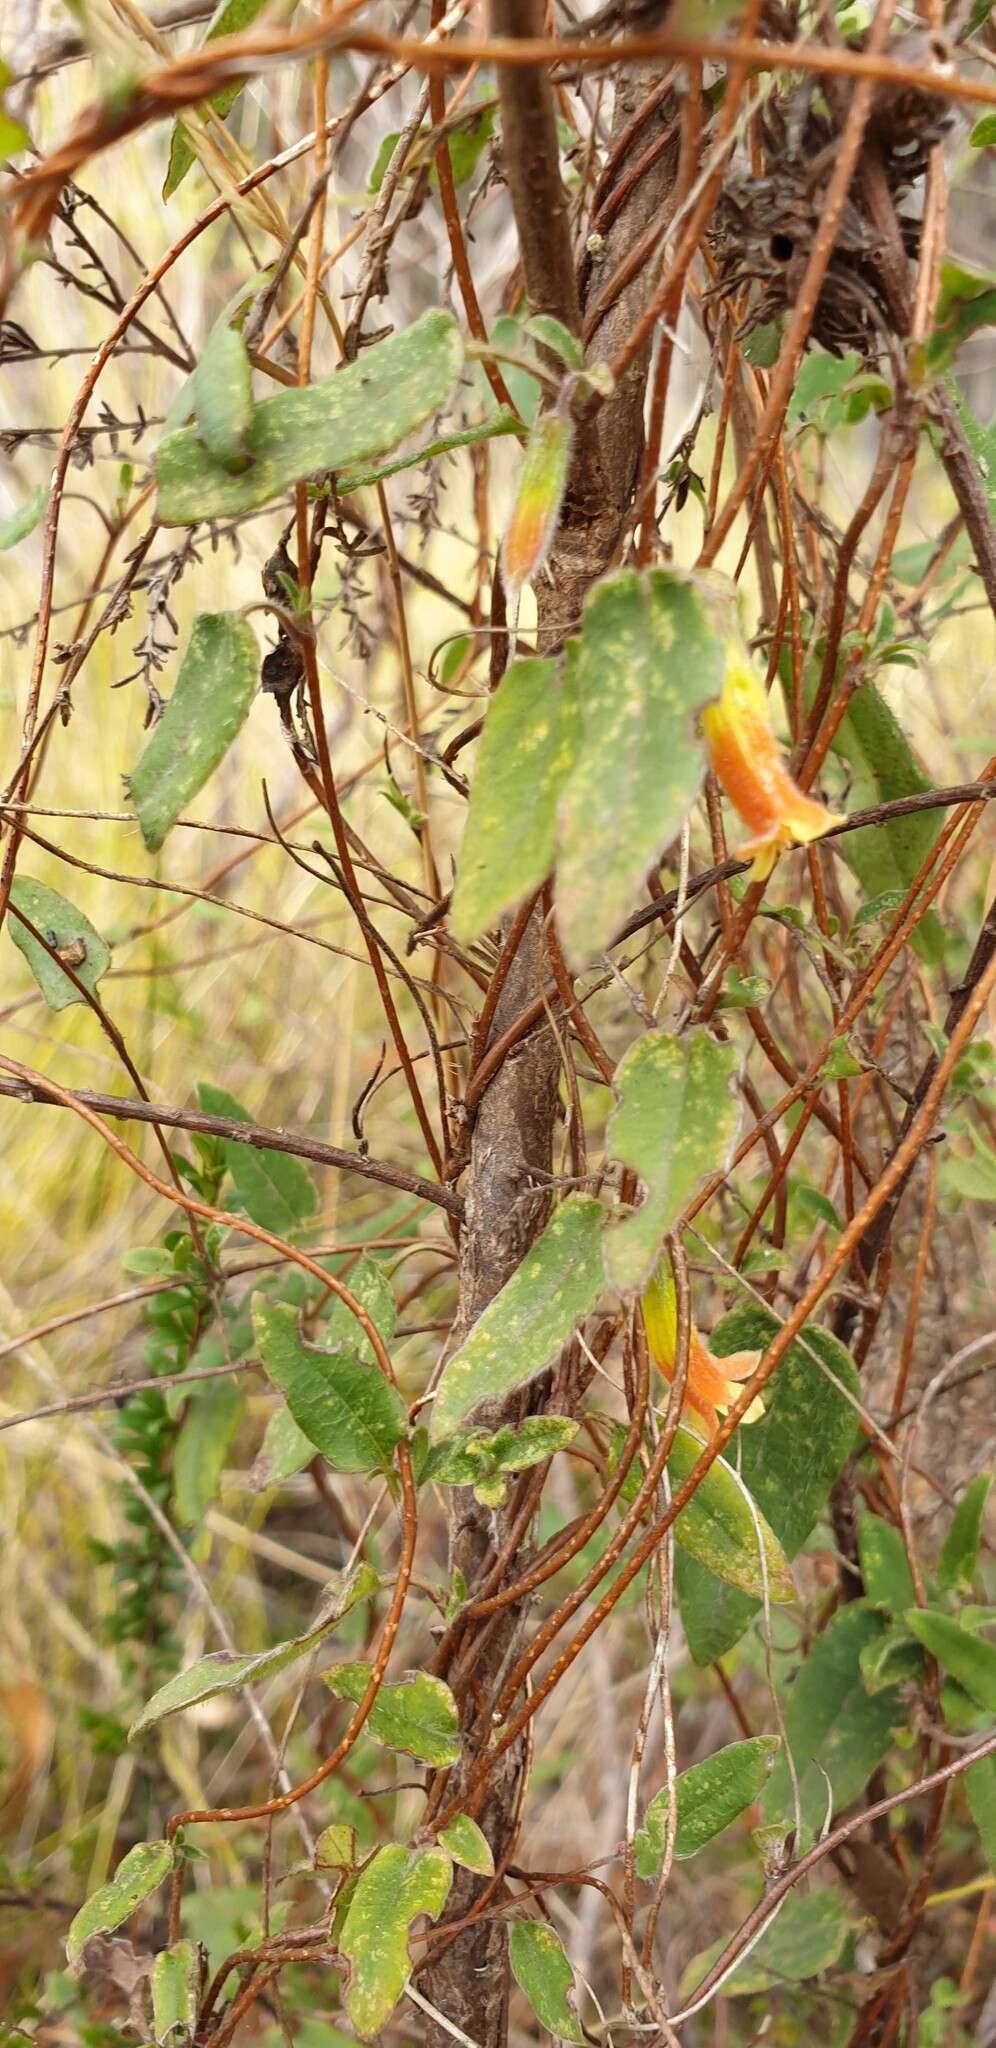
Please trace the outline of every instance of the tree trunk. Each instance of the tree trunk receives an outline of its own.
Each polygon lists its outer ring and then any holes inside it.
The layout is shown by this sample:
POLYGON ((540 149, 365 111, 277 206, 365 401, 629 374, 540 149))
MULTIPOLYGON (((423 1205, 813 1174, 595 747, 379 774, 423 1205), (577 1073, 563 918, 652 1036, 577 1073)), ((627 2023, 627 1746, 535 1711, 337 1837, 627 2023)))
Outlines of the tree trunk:
MULTIPOLYGON (((559 1117, 559 1053, 546 1017, 517 1043, 490 1083, 477 1110, 465 1183, 466 1215, 461 1254, 460 1330, 466 1330, 512 1274, 549 1216, 554 1137, 559 1117)), ((525 286, 530 309, 551 313, 579 332, 585 300, 595 299, 640 231, 656 216, 664 233, 670 215, 677 159, 676 139, 636 182, 578 279, 570 240, 568 201, 560 177, 552 92, 545 70, 499 72, 504 165, 519 232, 525 286)), ((555 549, 537 590, 539 650, 554 653, 579 621, 586 593, 611 564, 622 539, 642 452, 648 350, 630 369, 596 419, 579 430, 570 484, 555 549)), ((493 1914, 463 1929, 428 1965, 420 1981, 427 1998, 481 2048, 500 2048, 506 2037, 509 1984, 506 1920, 493 1914)), ((491 1702, 524 1637, 525 1613, 512 1606, 479 1623, 456 1625, 441 1657, 460 1704, 466 1758, 472 1763, 491 1733, 491 1702)), ((478 1505, 469 1489, 452 1491, 448 1562, 472 1593, 510 1538, 517 1496, 498 1514, 478 1505)), ((488 1042, 493 1044, 550 980, 543 910, 537 905, 523 932, 495 1011, 488 1042)), ((513 1749, 500 1760, 480 1816, 498 1867, 514 1850, 524 1757, 513 1749)), ((617 298, 588 343, 587 360, 607 359, 632 326, 659 276, 659 260, 650 260, 617 298)), ((543 33, 543 0, 493 0, 492 27, 497 35, 537 35, 543 33)), ((621 136, 660 78, 647 69, 621 79, 614 95, 613 138, 621 136)), ((614 168, 617 182, 676 117, 671 98, 649 110, 614 168)), ((482 1878, 457 1870, 446 1919, 463 1920, 486 1887, 482 1878)), ((544 1396, 543 1384, 479 1415, 489 1429, 519 1418, 544 1396)), ((430 2025, 432 2048, 451 2048, 452 2037, 430 2025)), ((516 1576, 523 1564, 513 1556, 506 1569, 516 1576)))

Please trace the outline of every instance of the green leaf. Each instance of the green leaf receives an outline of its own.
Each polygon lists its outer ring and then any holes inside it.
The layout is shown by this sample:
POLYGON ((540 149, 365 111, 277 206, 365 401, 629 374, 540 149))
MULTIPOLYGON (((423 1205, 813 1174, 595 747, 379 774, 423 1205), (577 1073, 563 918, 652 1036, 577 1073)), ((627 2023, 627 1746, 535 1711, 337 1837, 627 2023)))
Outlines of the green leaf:
POLYGON ((938 1564, 938 1583, 942 1590, 962 1594, 969 1592, 976 1571, 985 1509, 993 1475, 984 1472, 970 1482, 952 1518, 938 1564))
POLYGON ((268 1421, 262 1444, 252 1469, 251 1483, 254 1490, 259 1491, 278 1484, 305 1468, 315 1456, 315 1447, 297 1424, 285 1403, 281 1402, 268 1421))
POLYGON ((197 1527, 216 1495, 228 1453, 242 1415, 244 1403, 243 1391, 234 1379, 222 1378, 192 1386, 176 1443, 173 1462, 173 1508, 181 1527, 197 1527))
POLYGON ((489 1843, 477 1823, 465 1813, 458 1813, 448 1825, 439 1831, 439 1841, 454 1861, 478 1874, 489 1876, 494 1872, 494 1859, 489 1843))
POLYGON ((433 1407, 431 1435, 435 1443, 453 1434, 483 1401, 501 1401, 510 1391, 534 1379, 554 1361, 580 1320, 595 1307, 602 1285, 600 1237, 604 1212, 594 1198, 572 1193, 561 1205, 502 1290, 486 1308, 444 1371, 433 1407))
MULTIPOLYGON (((203 42, 242 32, 256 19, 266 4, 266 0, 220 0, 205 32, 203 42)), ((167 173, 162 192, 163 199, 168 200, 177 189, 195 160, 195 154, 181 121, 177 120, 172 130, 167 173)), ((209 104, 222 120, 246 86, 247 80, 240 77, 210 97, 209 104)))
POLYGON ((216 1652, 208 1654, 171 1679, 155 1693, 128 1730, 131 1741, 168 1716, 223 1694, 263 1681, 310 1652, 342 1620, 352 1607, 378 1590, 379 1582, 370 1565, 363 1564, 333 1583, 313 1623, 303 1635, 255 1653, 216 1652))
POLYGON ((455 938, 464 943, 476 938, 509 909, 540 887, 554 863, 557 803, 574 756, 575 726, 554 661, 526 656, 511 663, 490 702, 479 749, 457 873, 450 922, 455 938))
POLYGON ((890 1626, 884 1635, 871 1641, 861 1649, 859 1660, 863 1684, 868 1694, 875 1694, 890 1686, 895 1687, 921 1679, 923 1672, 923 1653, 919 1646, 902 1626, 890 1626))
POLYGON ((968 1132, 974 1156, 950 1155, 942 1163, 942 1180, 946 1190, 971 1200, 996 1201, 996 1154, 973 1127, 968 1132))
MULTIPOLYGON (((863 1686, 860 1662, 862 1650, 886 1632, 882 1616, 863 1601, 853 1601, 839 1611, 811 1647, 791 1686, 785 1720, 786 1738, 796 1766, 804 1825, 815 1831, 822 1824, 829 1799, 838 1811, 857 1797, 891 1746, 893 1728, 906 1720, 899 1688, 888 1686, 871 1697, 863 1686)), ((792 1812, 791 1786, 786 1759, 778 1756, 762 1801, 766 1819, 780 1819, 792 1812)))
POLYGON ((284 389, 255 405, 245 443, 249 466, 235 475, 206 450, 196 426, 182 428, 162 439, 157 456, 158 520, 168 526, 235 515, 269 501, 300 480, 360 462, 389 450, 442 407, 463 365, 463 341, 455 320, 443 311, 428 311, 415 323, 362 351, 357 359, 329 378, 302 389, 284 389))
POLYGON ((536 314, 524 321, 524 330, 543 347, 560 358, 569 370, 582 370, 584 360, 582 348, 576 336, 560 321, 549 314, 536 314))
MULTIPOLYGON (((419 1671, 408 1671, 400 1682, 381 1685, 366 1724, 369 1734, 389 1748, 407 1753, 439 1769, 457 1762, 460 1755, 459 1722, 456 1703, 448 1686, 441 1680, 419 1671)), ((322 1674, 323 1682, 334 1696, 358 1705, 367 1689, 372 1667, 363 1662, 341 1664, 322 1674)))
POLYGON ((158 851, 186 803, 198 794, 243 725, 256 685, 259 666, 258 646, 250 629, 237 613, 197 614, 173 692, 155 727, 130 780, 130 791, 147 849, 158 851))
MULTIPOLYGON (((762 1736, 731 1744, 679 1775, 675 1784, 676 1816, 674 1855, 680 1860, 691 1856, 730 1824, 758 1797, 767 1779, 780 1740, 777 1736, 762 1736)), ((663 1863, 669 1802, 667 1784, 650 1801, 644 1817, 644 1827, 633 1840, 637 1873, 648 1880, 657 1876, 663 1863)))
POLYGON ((333 1352, 306 1347, 299 1336, 295 1309, 282 1304, 272 1304, 256 1293, 252 1305, 254 1328, 267 1375, 283 1391, 294 1420, 333 1467, 342 1471, 388 1470, 394 1449, 406 1432, 406 1411, 400 1395, 376 1367, 364 1363, 342 1344, 333 1352))
POLYGON ((940 266, 938 295, 931 332, 922 343, 914 345, 910 351, 910 374, 914 384, 923 382, 948 366, 964 339, 979 327, 996 322, 996 281, 991 274, 982 274, 948 258, 940 266))
POLYGON ((30 146, 30 137, 23 124, 10 115, 4 107, 0 106, 0 164, 4 164, 12 156, 30 146))
MULTIPOLYGON (((932 785, 882 694, 873 683, 864 683, 852 696, 848 710, 831 743, 834 752, 848 763, 852 771, 850 799, 853 808, 870 807, 927 791, 932 785)), ((934 843, 940 828, 938 815, 923 811, 848 833, 835 843, 868 897, 881 897, 887 890, 908 889, 934 843)), ((943 935, 937 915, 932 909, 922 921, 910 943, 929 962, 936 963, 943 955, 943 935)))
POLYGON ((355 1827, 344 1823, 332 1823, 322 1830, 315 1844, 314 1861, 316 1869, 338 1869, 349 1871, 355 1867, 357 1856, 357 1836, 355 1827))
POLYGON ((978 1831, 983 1851, 992 1871, 996 1874, 996 1754, 983 1758, 965 1773, 964 1784, 972 1817, 978 1831))
MULTIPOLYGON (((807 1895, 796 1892, 788 1895, 772 1924, 749 1955, 723 1983, 723 1997, 754 1995, 777 1987, 781 1981, 802 1982, 834 1966, 840 1958, 848 1931, 843 1907, 835 1890, 825 1890, 807 1895)), ((681 1977, 679 1997, 689 1999, 728 1944, 724 1936, 692 1960, 681 1977)))
POLYGON ((192 377, 192 394, 198 432, 204 445, 214 459, 228 469, 237 468, 246 456, 246 443, 253 412, 249 357, 241 334, 228 324, 220 324, 212 330, 192 377))
POLYGON ((513 1919, 509 1929, 509 1957, 512 1973, 543 2028, 557 2039, 582 2045, 585 2038, 575 2010, 576 1994, 573 1971, 558 1937, 548 1926, 538 1921, 513 1919))
POLYGON ((158 1887, 173 1867, 174 1853, 172 1844, 166 1840, 137 1844, 119 1864, 113 1878, 90 1897, 71 1922, 66 1945, 70 1966, 77 1962, 87 1941, 95 1934, 111 1931, 128 1919, 142 1901, 158 1887))
MULTIPOLYGON (((755 1596, 763 1597, 765 1575, 759 1551, 759 1537, 763 1545, 770 1601, 782 1603, 794 1600, 795 1591, 784 1552, 755 1503, 756 1525, 742 1480, 722 1458, 716 1458, 674 1524, 675 1539, 681 1547, 720 1579, 755 1596)), ((673 1489, 683 1482, 697 1461, 705 1445, 689 1430, 678 1428, 667 1467, 673 1489)))
MULTIPOLYGON (((454 130, 446 137, 454 183, 459 187, 471 177, 493 132, 497 108, 493 106, 483 108, 472 125, 454 130)), ((430 183, 439 185, 435 162, 430 173, 430 183)))
MULTIPOLYGON (((110 950, 101 935, 83 914, 53 889, 24 876, 16 874, 11 885, 10 902, 14 912, 21 912, 57 952, 62 953, 80 983, 94 995, 98 983, 110 964, 110 950)), ((24 957, 49 1007, 57 1011, 85 999, 69 978, 15 915, 7 922, 12 941, 24 957)))
POLYGON ((404 1988, 409 1973, 408 1930, 411 1920, 423 1913, 436 1920, 445 1906, 451 1885, 452 1868, 449 1856, 440 1848, 409 1849, 395 1843, 380 1849, 359 1875, 339 1938, 339 1947, 350 1966, 346 1997, 347 2016, 362 2039, 372 2038, 388 2020, 404 1988))
POLYGON ((638 1039, 621 1061, 615 1077, 617 1104, 607 1121, 607 1149, 638 1174, 645 1191, 643 1206, 633 1215, 608 1229, 604 1244, 608 1282, 623 1290, 641 1287, 654 1269, 664 1235, 673 1228, 707 1174, 724 1165, 739 1123, 740 1107, 730 1088, 738 1060, 734 1045, 716 1043, 703 1029, 677 1039, 665 1032, 648 1032, 638 1039))
POLYGON ((568 961, 579 966, 605 948, 631 904, 647 871, 679 831, 696 796, 703 775, 703 747, 693 728, 697 712, 722 689, 724 646, 693 586, 671 571, 654 570, 641 574, 627 570, 598 585, 586 601, 581 636, 569 644, 568 660, 578 700, 579 746, 560 804, 557 906, 568 961))
POLYGON ((791 423, 804 419, 810 421, 823 401, 839 396, 860 370, 862 360, 854 350, 839 357, 814 351, 804 354, 786 412, 786 422, 791 423))
POLYGON ((826 1082, 859 1077, 863 1070, 861 1064, 851 1055, 843 1038, 833 1039, 830 1051, 820 1070, 820 1080, 826 1082))
POLYGON ((915 1590, 901 1533, 893 1526, 875 1515, 865 1512, 860 1515, 858 1527, 858 1552, 867 1596, 872 1605, 885 1608, 894 1615, 902 1615, 915 1599, 915 1590))
POLYGON ((49 495, 49 484, 43 484, 34 491, 18 510, 0 520, 0 552, 10 549, 35 529, 44 514, 49 495))
POLYGON ((963 398, 953 378, 948 378, 947 390, 955 405, 978 473, 984 485, 991 519, 996 523, 996 427, 984 427, 975 416, 963 398))
MULTIPOLYGON (((813 1528, 834 1481, 858 1438, 857 1416, 846 1395, 857 1395, 858 1379, 849 1353, 829 1332, 808 1324, 782 1359, 767 1391, 768 1405, 764 1417, 737 1434, 737 1459, 743 1480, 790 1559, 795 1557, 813 1528), (835 1385, 819 1361, 834 1375, 835 1385)), ((676 1574, 683 1623, 694 1661, 702 1665, 716 1661, 737 1642, 758 1610, 755 1602, 721 1583, 690 1558, 678 1556, 676 1574)), ((740 1350, 765 1349, 780 1325, 762 1305, 749 1303, 735 1309, 718 1323, 708 1342, 718 1359, 740 1350)))
POLYGON ((910 1608, 905 1617, 907 1626, 947 1673, 958 1682, 976 1703, 990 1713, 996 1713, 996 1646, 968 1630, 949 1616, 937 1610, 910 1608))
POLYGON ((969 146, 976 149, 993 146, 996 142, 996 113, 988 113, 979 118, 974 125, 969 136, 969 146))
MULTIPOLYGON (((317 1199, 313 1181, 298 1158, 267 1148, 256 1148, 228 1139, 222 1141, 226 1166, 231 1175, 239 1202, 253 1221, 277 1235, 287 1237, 316 1210, 317 1199)), ((232 1121, 249 1123, 253 1120, 241 1104, 226 1091, 205 1082, 198 1082, 196 1091, 200 1108, 207 1114, 224 1117, 232 1121)))
POLYGON ((194 1940, 184 1939, 157 1955, 152 1969, 151 1986, 154 2037, 158 2048, 184 2048, 192 2039, 198 2016, 201 1970, 198 1948, 194 1940))
POLYGON ((473 1485, 476 1497, 487 1506, 501 1506, 506 1494, 505 1474, 522 1471, 543 1462, 574 1440, 580 1425, 566 1417, 544 1416, 527 1417, 517 1428, 504 1427, 490 1436, 484 1431, 459 1432, 428 1451, 419 1473, 419 1485, 431 1478, 442 1484, 473 1485))

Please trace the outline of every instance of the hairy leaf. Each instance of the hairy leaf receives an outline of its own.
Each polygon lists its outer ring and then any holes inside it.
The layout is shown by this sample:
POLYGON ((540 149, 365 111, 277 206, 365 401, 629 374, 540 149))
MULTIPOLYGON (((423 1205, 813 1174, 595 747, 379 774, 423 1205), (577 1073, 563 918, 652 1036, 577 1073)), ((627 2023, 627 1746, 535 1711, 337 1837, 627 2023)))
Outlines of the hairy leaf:
POLYGON ((557 909, 568 961, 578 967, 603 949, 630 908, 646 871, 680 830, 704 774, 703 746, 694 729, 696 714, 721 691, 724 669, 724 646, 692 585, 668 570, 639 573, 627 570, 596 586, 586 602, 581 633, 569 648, 569 662, 578 704, 578 750, 560 804, 557 909))
MULTIPOLYGON (((81 984, 92 993, 110 964, 110 950, 101 935, 84 915, 57 892, 23 875, 15 875, 11 885, 10 900, 13 911, 22 913, 55 951, 63 956, 81 984)), ((84 1000, 78 988, 15 914, 7 920, 11 939, 23 955, 49 1007, 57 1011, 84 1000)))
POLYGON ((192 2040, 198 2014, 200 1983, 200 1960, 196 1943, 184 1938, 157 1956, 152 1968, 151 1983, 154 2037, 158 2048, 185 2048, 185 2044, 192 2040))
MULTIPOLYGON (((851 770, 851 802, 854 808, 870 807, 927 791, 933 786, 887 702, 874 683, 868 682, 856 690, 831 743, 834 752, 848 763, 851 770)), ((870 898, 897 887, 905 892, 920 868, 940 830, 940 813, 920 812, 845 834, 837 843, 840 854, 870 898)), ((943 954, 943 937, 936 911, 930 910, 922 920, 911 942, 927 961, 936 962, 943 954)))
POLYGON ((308 1653, 337 1626, 351 1608, 377 1591, 379 1582, 370 1565, 363 1564, 331 1586, 312 1625, 301 1636, 253 1653, 213 1652, 201 1658, 163 1685, 145 1706, 128 1731, 130 1741, 167 1716, 220 1695, 265 1680, 308 1653))
MULTIPOLYGON (((827 1890, 807 1894, 790 1892, 772 1924, 751 1952, 723 1983, 723 1996, 756 1995, 783 1982, 802 1982, 833 1966, 839 1960, 848 1931, 843 1905, 835 1891, 827 1890)), ((679 1989, 680 1998, 693 2002, 695 1989, 726 1948, 725 1936, 694 1958, 683 1973, 679 1989)))
POLYGON ((491 1875, 494 1871, 494 1858, 487 1839, 476 1822, 465 1813, 458 1813, 448 1825, 439 1831, 439 1841, 454 1861, 478 1874, 491 1875))
POLYGON ((409 1973, 408 1932, 412 1919, 423 1913, 436 1920, 446 1904, 452 1877, 450 1857, 440 1848, 409 1849, 393 1843, 379 1850, 359 1875, 339 1937, 339 1947, 350 1966, 345 2005, 352 2025, 363 2040, 373 2037, 388 2020, 402 1992, 409 1973))
POLYGON ((252 1311, 256 1335, 267 1374, 285 1395, 294 1420, 333 1467, 342 1471, 387 1470, 394 1450, 405 1434, 406 1418, 403 1400, 376 1366, 366 1364, 342 1345, 332 1352, 306 1347, 299 1336, 295 1310, 283 1304, 272 1304, 259 1294, 253 1297, 252 1311))
POLYGON ((130 779, 130 794, 136 810, 146 847, 152 852, 160 848, 187 801, 196 796, 227 751, 246 718, 256 685, 259 665, 258 647, 250 629, 237 613, 197 614, 172 695, 157 723, 130 779))
POLYGON ((214 459, 228 469, 237 467, 246 456, 246 443, 252 417, 251 375, 248 354, 241 333, 223 322, 212 330, 193 375, 192 392, 198 433, 205 447, 214 459))
POLYGON ((431 1436, 437 1442, 454 1433, 482 1402, 500 1400, 515 1388, 533 1380, 554 1361, 579 1321, 595 1307, 602 1285, 600 1242, 603 1214, 597 1200, 573 1193, 555 1212, 548 1225, 504 1287, 484 1311, 444 1371, 433 1408, 431 1436))
POLYGON ((525 656, 511 663, 489 704, 473 780, 452 905, 451 928, 460 941, 471 941, 496 922, 499 916, 540 887, 554 862, 557 802, 573 757, 574 725, 554 661, 525 656))
POLYGON ((463 365, 463 341, 455 321, 444 311, 429 311, 410 326, 362 351, 358 358, 331 377, 305 388, 282 390, 255 405, 244 446, 249 465, 235 474, 209 454, 196 427, 185 427, 163 438, 157 454, 158 518, 162 525, 178 525, 231 516, 268 502, 298 481, 360 462, 389 450, 442 407, 463 365))
MULTIPOLYGON (((381 1685, 366 1723, 367 1732, 388 1747, 409 1754, 440 1769, 457 1762, 460 1754, 459 1719, 453 1694, 444 1682, 423 1672, 409 1671, 400 1682, 381 1685)), ((337 1666, 322 1674, 323 1682, 334 1696, 359 1704, 370 1682, 371 1666, 358 1661, 337 1666)))
POLYGON ((67 1956, 71 1965, 77 1962, 87 1941, 95 1934, 111 1931, 128 1919, 142 1901, 158 1887, 173 1867, 174 1853, 172 1844, 166 1840, 137 1844, 119 1864, 113 1878, 92 1895, 72 1920, 67 1937, 67 1956))
POLYGON ((512 1972, 543 2028, 557 2039, 583 2045, 585 2038, 574 2007, 576 1996, 573 1971, 559 1940, 551 1928, 537 1921, 513 1919, 509 1931, 509 1958, 512 1972))
MULTIPOLYGON (((779 1604, 795 1599, 795 1591, 784 1553, 759 1508, 752 1510, 743 1481, 722 1458, 716 1458, 674 1524, 675 1539, 682 1548, 721 1579, 759 1597, 763 1595, 766 1575, 770 1600, 779 1604)), ((702 1453, 704 1443, 687 1429, 678 1428, 667 1467, 673 1490, 685 1479, 702 1453)))
MULTIPOLYGON (((254 1147, 223 1139, 224 1157, 240 1203, 254 1223, 284 1238, 313 1213, 318 1203, 314 1185, 302 1162, 293 1156, 267 1148, 254 1147)), ((207 1114, 247 1123, 254 1121, 239 1101, 226 1091, 205 1082, 197 1082, 197 1097, 200 1108, 207 1114)))
MULTIPOLYGON (((775 1736, 761 1736, 728 1745, 678 1776, 675 1786, 676 1818, 674 1854, 680 1860, 691 1856, 724 1829, 758 1797, 768 1777, 780 1739, 775 1736)), ((649 1801, 642 1830, 635 1836, 634 1846, 636 1867, 639 1875, 647 1880, 656 1876, 663 1862, 669 1802, 667 1784, 649 1801)))
MULTIPOLYGON (((863 1601, 853 1601, 839 1611, 811 1647, 791 1686, 785 1720, 786 1737, 796 1766, 804 1825, 815 1831, 823 1822, 829 1801, 837 1811, 857 1797, 890 1747, 892 1730, 906 1718, 899 1688, 887 1686, 871 1697, 863 1684, 860 1660, 862 1651, 886 1631, 882 1616, 863 1601)), ((762 1801, 765 1815, 773 1821, 789 1816, 792 1810, 791 1784, 784 1755, 778 1756, 762 1801)))
POLYGON ((947 1532, 938 1565, 938 1582, 942 1590, 964 1594, 969 1591, 976 1571, 985 1509, 992 1482, 992 1475, 984 1472, 971 1481, 958 1504, 947 1532))
POLYGON ((957 1681, 977 1704, 991 1713, 996 1713, 996 1646, 938 1610, 910 1608, 905 1617, 907 1626, 949 1675, 957 1681))
POLYGON ((221 1378, 217 1380, 192 1384, 176 1443, 173 1464, 173 1504, 177 1520, 187 1529, 198 1526, 216 1494, 229 1450, 243 1412, 245 1392, 234 1379, 221 1378))
POLYGON ((606 1270, 610 1282, 624 1290, 643 1286, 655 1266, 664 1234, 674 1226, 707 1174, 724 1165, 739 1122, 739 1105, 730 1088, 738 1057, 734 1045, 716 1043, 703 1029, 678 1039, 665 1032, 648 1032, 636 1041, 619 1065, 615 1079, 618 1103, 608 1119, 607 1148, 638 1174, 646 1192, 643 1207, 608 1230, 604 1242, 606 1270))
POLYGON ((867 1597, 872 1604, 885 1608, 894 1615, 902 1615, 915 1598, 915 1591, 903 1540, 900 1531, 879 1517, 866 1512, 860 1515, 858 1526, 858 1542, 859 1556, 867 1597))

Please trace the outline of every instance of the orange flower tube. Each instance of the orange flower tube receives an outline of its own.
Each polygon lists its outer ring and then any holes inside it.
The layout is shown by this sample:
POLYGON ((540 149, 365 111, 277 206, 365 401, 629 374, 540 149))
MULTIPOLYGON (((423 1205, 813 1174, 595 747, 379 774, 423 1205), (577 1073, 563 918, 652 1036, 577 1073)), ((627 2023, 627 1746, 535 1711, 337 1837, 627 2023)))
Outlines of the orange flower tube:
POLYGON ((514 507, 502 544, 502 572, 506 590, 514 597, 525 583, 534 581, 546 560, 555 537, 570 466, 573 431, 568 411, 562 406, 538 416, 531 431, 522 464, 514 507))
MULTIPOLYGON (((690 1419, 704 1425, 710 1436, 717 1430, 720 1414, 726 1412, 737 1396, 737 1383, 750 1379, 762 1356, 761 1350, 745 1350, 719 1359, 707 1349, 693 1324, 689 1334, 689 1364, 682 1412, 690 1419)), ((663 1255, 642 1296, 642 1314, 650 1354, 661 1375, 670 1383, 673 1378, 677 1338, 677 1307, 675 1286, 667 1254, 663 1255)), ((751 1405, 743 1419, 748 1424, 761 1418, 765 1411, 759 1397, 751 1405)))
POLYGON ((754 859, 750 879, 762 882, 771 872, 781 850, 788 845, 810 843, 845 818, 803 792, 788 772, 771 727, 768 699, 745 650, 732 640, 727 645, 727 664, 720 700, 704 710, 702 721, 711 763, 723 791, 753 835, 740 850, 754 859))

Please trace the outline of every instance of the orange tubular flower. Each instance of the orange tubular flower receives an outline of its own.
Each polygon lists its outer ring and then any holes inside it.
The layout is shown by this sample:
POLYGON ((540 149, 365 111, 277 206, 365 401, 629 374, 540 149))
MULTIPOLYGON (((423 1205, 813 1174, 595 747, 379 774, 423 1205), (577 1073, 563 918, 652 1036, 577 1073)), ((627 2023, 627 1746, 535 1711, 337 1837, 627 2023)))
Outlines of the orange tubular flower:
MULTIPOLYGON (((689 1363, 683 1408, 687 1419, 704 1425, 709 1436, 717 1431, 720 1414, 726 1412, 737 1396, 737 1383, 750 1379, 762 1356, 761 1350, 740 1351, 719 1359, 707 1349, 693 1324, 689 1336, 689 1363)), ((677 1337, 677 1309, 675 1288, 669 1262, 665 1253, 643 1293, 642 1312, 649 1350, 655 1365, 669 1384, 673 1377, 677 1337)), ((751 1405, 743 1419, 748 1424, 761 1418, 765 1411, 759 1397, 751 1405)))
POLYGON ((767 696, 745 650, 732 641, 728 642, 726 672, 719 702, 704 710, 702 721, 712 767, 727 797, 753 835, 740 850, 753 858, 751 880, 762 881, 769 875, 782 848, 791 844, 808 844, 843 820, 844 814, 834 813, 799 789, 786 768, 771 728, 767 696))

